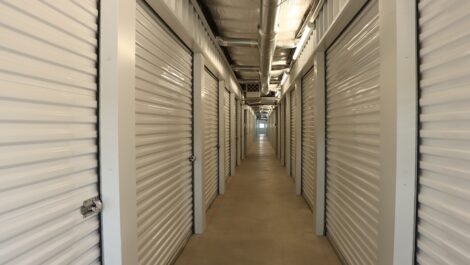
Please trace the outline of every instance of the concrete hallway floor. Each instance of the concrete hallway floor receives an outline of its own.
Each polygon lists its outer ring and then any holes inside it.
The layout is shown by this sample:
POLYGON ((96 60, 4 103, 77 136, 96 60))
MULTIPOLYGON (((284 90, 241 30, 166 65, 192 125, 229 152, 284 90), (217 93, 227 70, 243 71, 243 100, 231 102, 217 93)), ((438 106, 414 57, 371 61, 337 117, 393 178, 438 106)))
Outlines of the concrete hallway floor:
POLYGON ((177 260, 175 265, 308 265, 331 265, 340 263, 333 249, 326 238, 314 236, 312 214, 302 197, 295 195, 294 183, 275 156, 273 149, 266 138, 263 137, 253 143, 245 159, 236 170, 236 174, 229 181, 225 195, 218 197, 208 211, 206 231, 201 235, 193 235, 177 260))

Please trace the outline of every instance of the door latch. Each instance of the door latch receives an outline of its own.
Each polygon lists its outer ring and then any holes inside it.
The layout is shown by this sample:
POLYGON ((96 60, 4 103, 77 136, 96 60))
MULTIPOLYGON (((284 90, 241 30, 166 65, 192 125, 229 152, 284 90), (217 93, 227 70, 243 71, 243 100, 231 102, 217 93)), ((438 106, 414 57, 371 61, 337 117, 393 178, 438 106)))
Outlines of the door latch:
POLYGON ((192 154, 189 158, 190 163, 191 162, 194 162, 196 159, 197 158, 193 155, 192 154))
POLYGON ((80 210, 83 217, 84 218, 85 218, 92 215, 97 214, 101 212, 103 208, 103 205, 99 197, 94 197, 84 201, 82 206, 80 210))

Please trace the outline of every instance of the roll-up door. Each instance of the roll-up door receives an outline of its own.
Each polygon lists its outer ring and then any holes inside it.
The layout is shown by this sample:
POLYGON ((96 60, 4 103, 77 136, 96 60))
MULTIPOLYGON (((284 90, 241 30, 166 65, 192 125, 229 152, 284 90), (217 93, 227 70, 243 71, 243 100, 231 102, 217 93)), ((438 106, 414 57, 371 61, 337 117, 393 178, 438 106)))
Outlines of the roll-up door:
POLYGON ((224 140, 225 138, 224 148, 224 158, 225 162, 224 166, 225 170, 225 178, 227 181, 227 179, 231 174, 231 137, 231 121, 230 116, 231 118, 230 107, 230 93, 227 89, 224 92, 224 131, 225 135, 224 140))
POLYGON ((171 264, 192 233, 193 204, 192 185, 192 163, 188 158, 192 156, 192 54, 168 29, 143 1, 138 1, 136 16, 136 117, 136 147, 137 213, 138 251, 139 264, 171 264))
POLYGON ((417 225, 417 264, 470 264, 470 177, 470 60, 468 51, 470 46, 470 1, 454 1, 420 0, 419 4, 420 80, 420 100, 420 129, 419 136, 420 140, 419 183, 417 225))
POLYGON ((1 1, 0 7, 0 191, 0 264, 98 264, 100 260, 100 217, 94 214, 83 218, 80 208, 85 200, 99 196, 98 186, 97 105, 97 59, 98 5, 96 0, 85 1, 62 1, 58 4, 42 1, 1 1))
POLYGON ((315 101, 314 78, 314 71, 312 68, 302 79, 302 134, 302 159, 301 163, 302 175, 301 173, 302 181, 302 194, 312 210, 314 210, 316 174, 316 163, 315 118, 315 101))
POLYGON ((379 45, 379 29, 378 6, 377 1, 371 1, 326 52, 326 63, 327 149, 326 227, 328 236, 344 258, 348 264, 363 265, 378 265, 377 254, 378 236, 380 151, 379 147, 380 135, 380 106, 379 67, 380 60, 379 45))
POLYGON ((293 89, 290 93, 290 152, 291 158, 290 156, 291 162, 291 176, 295 178, 296 168, 296 132, 295 128, 296 124, 296 104, 295 89, 293 89))
POLYGON ((206 68, 204 79, 205 77, 205 85, 202 90, 202 100, 204 129, 203 130, 204 144, 203 163, 204 185, 204 197, 206 210, 217 196, 218 190, 218 134, 219 130, 218 125, 218 81, 206 68))

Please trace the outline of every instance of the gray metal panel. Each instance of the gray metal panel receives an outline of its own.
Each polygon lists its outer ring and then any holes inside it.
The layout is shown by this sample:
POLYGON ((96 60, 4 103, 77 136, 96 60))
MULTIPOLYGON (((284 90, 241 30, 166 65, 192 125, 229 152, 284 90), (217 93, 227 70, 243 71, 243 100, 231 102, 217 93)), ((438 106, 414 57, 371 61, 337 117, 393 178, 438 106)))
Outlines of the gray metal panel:
POLYGON ((226 181, 231 174, 231 128, 230 101, 231 95, 230 97, 230 92, 226 89, 224 92, 224 117, 225 123, 224 127, 225 137, 224 149, 225 155, 225 172, 224 172, 226 181))
POLYGON ((204 86, 202 90, 202 97, 203 119, 204 126, 203 135, 204 139, 203 141, 204 151, 203 164, 204 186, 204 198, 206 209, 208 208, 216 197, 218 192, 218 136, 219 129, 218 124, 218 81, 206 68, 204 78, 204 86))
POLYGON ((332 241, 348 264, 363 265, 373 265, 378 264, 378 237, 380 162, 380 98, 379 75, 380 64, 379 41, 379 22, 377 1, 371 1, 327 51, 326 58, 326 91, 327 169, 326 176, 327 180, 326 197, 326 223, 327 235, 332 241))
POLYGON ((470 1, 454 1, 420 0, 418 6, 419 10, 420 74, 420 128, 419 137, 420 147, 417 231, 417 264, 470 264, 470 161, 470 60, 468 54, 470 43, 470 1))
POLYGON ((100 262, 100 224, 98 216, 82 217, 80 209, 84 200, 98 196, 97 143, 97 54, 98 8, 97 1, 1 1, 0 7, 0 184, 0 264, 91 264, 100 262))
POLYGON ((315 123, 315 100, 314 77, 315 73, 313 68, 302 78, 302 154, 302 172, 302 194, 305 199, 313 211, 315 210, 316 182, 316 143, 315 136, 316 138, 315 123))
POLYGON ((291 176, 295 178, 296 158, 296 135, 295 131, 296 121, 296 114, 295 116, 296 110, 296 102, 295 89, 293 89, 290 93, 290 141, 291 169, 291 176))
POLYGON ((188 159, 192 154, 192 56, 143 2, 139 1, 136 13, 136 147, 138 251, 139 264, 170 264, 192 234, 193 212, 192 163, 188 159))

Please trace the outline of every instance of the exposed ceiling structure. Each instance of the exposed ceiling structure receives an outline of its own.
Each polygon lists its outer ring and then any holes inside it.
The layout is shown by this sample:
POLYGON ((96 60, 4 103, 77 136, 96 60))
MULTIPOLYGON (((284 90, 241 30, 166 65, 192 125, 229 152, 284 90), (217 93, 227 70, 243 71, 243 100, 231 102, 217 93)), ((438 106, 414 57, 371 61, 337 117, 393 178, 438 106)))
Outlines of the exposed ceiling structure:
POLYGON ((212 30, 232 67, 244 92, 257 92, 255 97, 246 96, 246 103, 252 107, 257 114, 263 116, 271 111, 278 100, 278 91, 282 82, 286 78, 292 64, 295 51, 303 44, 301 38, 313 12, 318 4, 319 0, 197 0, 204 12, 207 20, 211 26, 212 30))

